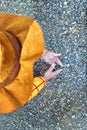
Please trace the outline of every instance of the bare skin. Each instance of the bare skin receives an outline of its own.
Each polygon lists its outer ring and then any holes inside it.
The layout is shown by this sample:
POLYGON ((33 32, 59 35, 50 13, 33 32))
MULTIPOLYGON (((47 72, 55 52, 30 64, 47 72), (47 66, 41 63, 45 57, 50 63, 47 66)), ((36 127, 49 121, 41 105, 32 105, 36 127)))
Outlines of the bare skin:
POLYGON ((43 78, 47 81, 51 79, 52 78, 56 77, 61 71, 61 69, 59 69, 55 71, 52 70, 55 68, 55 63, 61 66, 62 68, 63 66, 63 65, 59 58, 61 55, 59 52, 57 55, 57 53, 49 51, 50 50, 44 49, 42 56, 42 57, 44 60, 46 62, 50 64, 50 68, 45 72, 43 78))

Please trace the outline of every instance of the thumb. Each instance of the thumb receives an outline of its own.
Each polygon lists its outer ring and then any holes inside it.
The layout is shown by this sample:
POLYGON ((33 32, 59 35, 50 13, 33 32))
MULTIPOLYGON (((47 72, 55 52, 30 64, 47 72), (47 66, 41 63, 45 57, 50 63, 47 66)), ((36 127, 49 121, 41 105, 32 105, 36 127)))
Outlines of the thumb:
POLYGON ((53 63, 48 70, 49 71, 51 72, 51 70, 52 72, 55 67, 56 65, 57 64, 53 63))
POLYGON ((52 73, 53 77, 57 76, 62 70, 63 69, 59 69, 57 70, 52 73))
POLYGON ((61 53, 54 53, 54 56, 58 57, 61 56, 61 53))

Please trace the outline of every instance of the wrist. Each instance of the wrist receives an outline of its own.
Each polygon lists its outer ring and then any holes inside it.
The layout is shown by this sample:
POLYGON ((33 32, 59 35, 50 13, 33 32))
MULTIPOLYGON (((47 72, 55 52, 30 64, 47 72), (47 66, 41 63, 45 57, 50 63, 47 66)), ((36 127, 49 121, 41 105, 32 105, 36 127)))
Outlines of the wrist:
POLYGON ((46 83, 49 79, 49 78, 45 73, 43 77, 45 81, 46 83))
POLYGON ((42 56, 43 60, 48 52, 48 50, 44 48, 44 49, 42 56))

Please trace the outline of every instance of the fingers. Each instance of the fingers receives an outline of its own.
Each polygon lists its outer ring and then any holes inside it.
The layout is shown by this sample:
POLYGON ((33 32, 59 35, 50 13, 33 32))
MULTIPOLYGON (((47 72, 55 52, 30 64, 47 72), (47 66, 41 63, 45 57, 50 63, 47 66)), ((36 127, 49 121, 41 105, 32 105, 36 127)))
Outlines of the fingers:
POLYGON ((49 76, 52 78, 59 74, 62 70, 63 69, 57 69, 59 70, 53 71, 53 69, 54 69, 56 64, 54 63, 53 63, 48 70, 49 76))
POLYGON ((58 53, 53 53, 53 57, 54 56, 58 57, 61 56, 61 53, 56 54, 58 53))
POLYGON ((50 67, 45 73, 44 75, 44 79, 47 81, 52 78, 56 77, 61 71, 61 69, 54 71, 53 70, 55 67, 55 63, 53 63, 50 67))
POLYGON ((61 66, 62 68, 63 66, 63 65, 61 61, 60 61, 58 57, 61 56, 61 53, 55 54, 57 53, 53 53, 54 58, 55 62, 61 66))
POLYGON ((63 63, 57 58, 56 63, 62 67, 63 67, 63 63))
POLYGON ((57 64, 53 63, 48 70, 50 72, 52 72, 56 65, 57 64))
POLYGON ((52 70, 55 68, 56 64, 54 63, 53 63, 48 70, 48 72, 49 72, 51 77, 54 77, 59 74, 62 70, 63 69, 59 69, 55 71, 52 70))
POLYGON ((59 69, 53 72, 52 73, 52 77, 54 77, 58 75, 62 70, 63 69, 59 69))
MULTIPOLYGON (((49 72, 50 73, 49 78, 50 79, 55 77, 63 70, 61 69, 58 70, 49 72)), ((48 71, 49 71, 49 70, 48 69, 48 71)))

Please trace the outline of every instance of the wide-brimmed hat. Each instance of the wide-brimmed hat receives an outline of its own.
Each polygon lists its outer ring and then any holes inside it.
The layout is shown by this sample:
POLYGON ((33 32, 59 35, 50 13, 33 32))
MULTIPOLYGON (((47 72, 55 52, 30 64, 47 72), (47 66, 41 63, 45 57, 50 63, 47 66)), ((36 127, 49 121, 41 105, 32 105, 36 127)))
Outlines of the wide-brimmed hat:
POLYGON ((33 19, 26 16, 21 16, 10 14, 1 13, 0 16, 0 113, 6 113, 15 110, 27 102, 31 93, 33 85, 33 65, 35 61, 36 60, 41 56, 43 51, 44 46, 43 42, 44 43, 43 35, 40 27, 38 23, 33 19))

